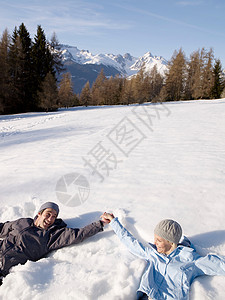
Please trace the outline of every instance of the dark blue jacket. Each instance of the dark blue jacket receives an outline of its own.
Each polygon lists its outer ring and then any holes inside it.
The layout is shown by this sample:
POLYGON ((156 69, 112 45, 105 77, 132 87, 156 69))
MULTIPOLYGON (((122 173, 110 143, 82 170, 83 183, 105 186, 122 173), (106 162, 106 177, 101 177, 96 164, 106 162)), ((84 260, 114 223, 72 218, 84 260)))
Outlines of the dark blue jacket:
POLYGON ((103 230, 103 225, 101 221, 95 222, 80 229, 76 228, 68 228, 65 222, 57 218, 53 225, 46 230, 35 226, 34 223, 35 219, 29 218, 21 218, 12 222, 0 223, 0 245, 0 275, 6 276, 9 272, 10 268, 18 264, 24 264, 27 260, 36 261, 45 256, 52 250, 56 250, 63 247, 82 242, 86 238, 94 235, 103 230))

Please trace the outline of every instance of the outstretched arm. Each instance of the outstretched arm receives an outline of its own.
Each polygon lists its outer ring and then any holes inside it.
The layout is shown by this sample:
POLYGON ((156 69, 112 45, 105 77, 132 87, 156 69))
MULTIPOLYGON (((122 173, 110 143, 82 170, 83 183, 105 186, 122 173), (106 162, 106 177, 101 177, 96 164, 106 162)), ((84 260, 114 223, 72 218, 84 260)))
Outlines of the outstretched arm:
POLYGON ((199 256, 200 257, 196 260, 195 265, 196 266, 198 270, 199 276, 204 275, 212 275, 210 276, 217 275, 221 275, 225 276, 225 257, 220 256, 216 255, 209 255, 211 254, 208 255, 203 257, 199 256))
POLYGON ((121 241, 128 249, 131 253, 143 259, 149 259, 151 255, 150 253, 153 251, 151 247, 146 247, 131 235, 122 225, 117 218, 115 218, 112 214, 104 213, 102 216, 102 220, 105 222, 110 223, 111 226, 121 241))
POLYGON ((77 244, 83 241, 87 238, 92 236, 98 233, 99 232, 103 231, 103 226, 104 226, 102 221, 98 221, 93 223, 92 223, 82 228, 62 228, 52 235, 49 241, 48 248, 50 250, 54 250, 67 246, 74 244, 77 244))

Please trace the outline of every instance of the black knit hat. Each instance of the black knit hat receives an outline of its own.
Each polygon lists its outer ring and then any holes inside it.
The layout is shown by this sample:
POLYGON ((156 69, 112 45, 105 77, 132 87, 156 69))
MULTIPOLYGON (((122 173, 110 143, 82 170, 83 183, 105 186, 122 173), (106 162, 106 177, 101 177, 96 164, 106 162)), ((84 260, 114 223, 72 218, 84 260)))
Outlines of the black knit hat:
POLYGON ((45 209, 50 208, 54 209, 57 213, 58 216, 59 212, 59 207, 56 203, 52 202, 47 202, 43 204, 42 204, 38 212, 40 212, 45 209))

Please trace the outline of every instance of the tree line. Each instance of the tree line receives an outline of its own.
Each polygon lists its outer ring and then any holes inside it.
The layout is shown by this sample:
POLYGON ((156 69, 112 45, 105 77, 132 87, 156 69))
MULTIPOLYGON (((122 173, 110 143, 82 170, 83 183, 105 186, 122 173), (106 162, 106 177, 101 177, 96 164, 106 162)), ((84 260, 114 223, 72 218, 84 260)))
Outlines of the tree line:
POLYGON ((37 26, 37 32, 34 38, 34 41, 31 40, 30 35, 23 23, 17 28, 16 26, 11 37, 7 29, 3 33, 0 42, 0 113, 15 113, 32 111, 49 110, 57 109, 58 105, 58 98, 57 80, 56 82, 57 74, 63 69, 59 50, 57 52, 58 42, 55 34, 53 34, 50 42, 47 41, 44 31, 40 25, 37 26))
POLYGON ((158 72, 156 65, 152 68, 150 72, 145 72, 145 66, 143 66, 137 75, 130 78, 122 78, 118 76, 106 78, 102 70, 92 87, 87 83, 80 94, 79 99, 81 105, 102 105, 125 104, 149 102, 180 101, 178 100, 209 99, 221 98, 225 85, 224 75, 222 71, 222 66, 219 59, 214 59, 213 49, 208 50, 203 49, 195 51, 191 54, 189 59, 187 59, 183 50, 175 51, 171 59, 168 64, 168 69, 164 76, 158 72))
POLYGON ((187 59, 183 50, 175 51, 171 59, 168 63, 168 68, 164 76, 158 72, 156 65, 147 73, 144 64, 137 75, 130 78, 125 78, 118 75, 114 77, 107 78, 102 70, 91 87, 88 81, 78 96, 73 91, 72 77, 70 73, 63 73, 59 82, 56 82, 61 72, 64 71, 59 43, 55 34, 53 34, 51 40, 47 41, 45 34, 40 25, 37 26, 37 31, 33 42, 23 22, 19 28, 15 28, 11 37, 7 29, 4 31, 0 41, 0 113, 4 114, 34 111, 49 111, 58 109, 60 107, 68 107, 81 105, 85 106, 94 105, 116 105, 120 104, 127 105, 134 103, 154 102, 220 98, 223 94, 225 83, 220 60, 215 59, 212 48, 208 51, 204 48, 194 51, 187 59))
POLYGON ((214 58, 212 48, 208 51, 203 48, 200 50, 195 51, 191 54, 189 59, 185 58, 185 53, 181 50, 175 51, 171 59, 168 64, 168 69, 164 76, 158 71, 156 65, 149 72, 145 72, 145 66, 143 66, 136 76, 129 78, 125 78, 118 75, 114 77, 107 78, 102 70, 91 87, 88 81, 79 95, 73 94, 72 81, 69 73, 65 73, 59 86, 59 92, 61 101, 59 106, 75 106, 80 105, 84 106, 107 105, 128 105, 133 103, 156 102, 203 99, 217 99, 225 96, 224 90, 225 86, 225 81, 220 60, 214 58))

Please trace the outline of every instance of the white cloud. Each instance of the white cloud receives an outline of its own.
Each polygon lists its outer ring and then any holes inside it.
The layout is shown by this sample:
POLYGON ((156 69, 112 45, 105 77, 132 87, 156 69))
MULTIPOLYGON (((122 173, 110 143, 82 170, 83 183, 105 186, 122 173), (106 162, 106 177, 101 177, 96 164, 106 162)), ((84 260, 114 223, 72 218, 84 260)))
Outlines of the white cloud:
POLYGON ((102 30, 119 30, 123 29, 126 30, 131 28, 131 24, 126 23, 122 21, 115 21, 105 14, 104 8, 105 7, 92 2, 76 1, 71 1, 69 0, 65 2, 61 1, 47 1, 29 2, 27 5, 27 1, 23 2, 16 2, 12 4, 6 3, 4 7, 4 14, 0 12, 0 25, 7 21, 7 27, 10 19, 14 26, 19 26, 23 21, 27 27, 28 31, 35 32, 37 25, 42 25, 43 29, 48 28, 48 31, 63 32, 73 31, 76 34, 82 34, 87 35, 95 33, 100 35, 102 30))
POLYGON ((178 1, 177 4, 181 6, 198 6, 203 4, 203 1, 178 1))

